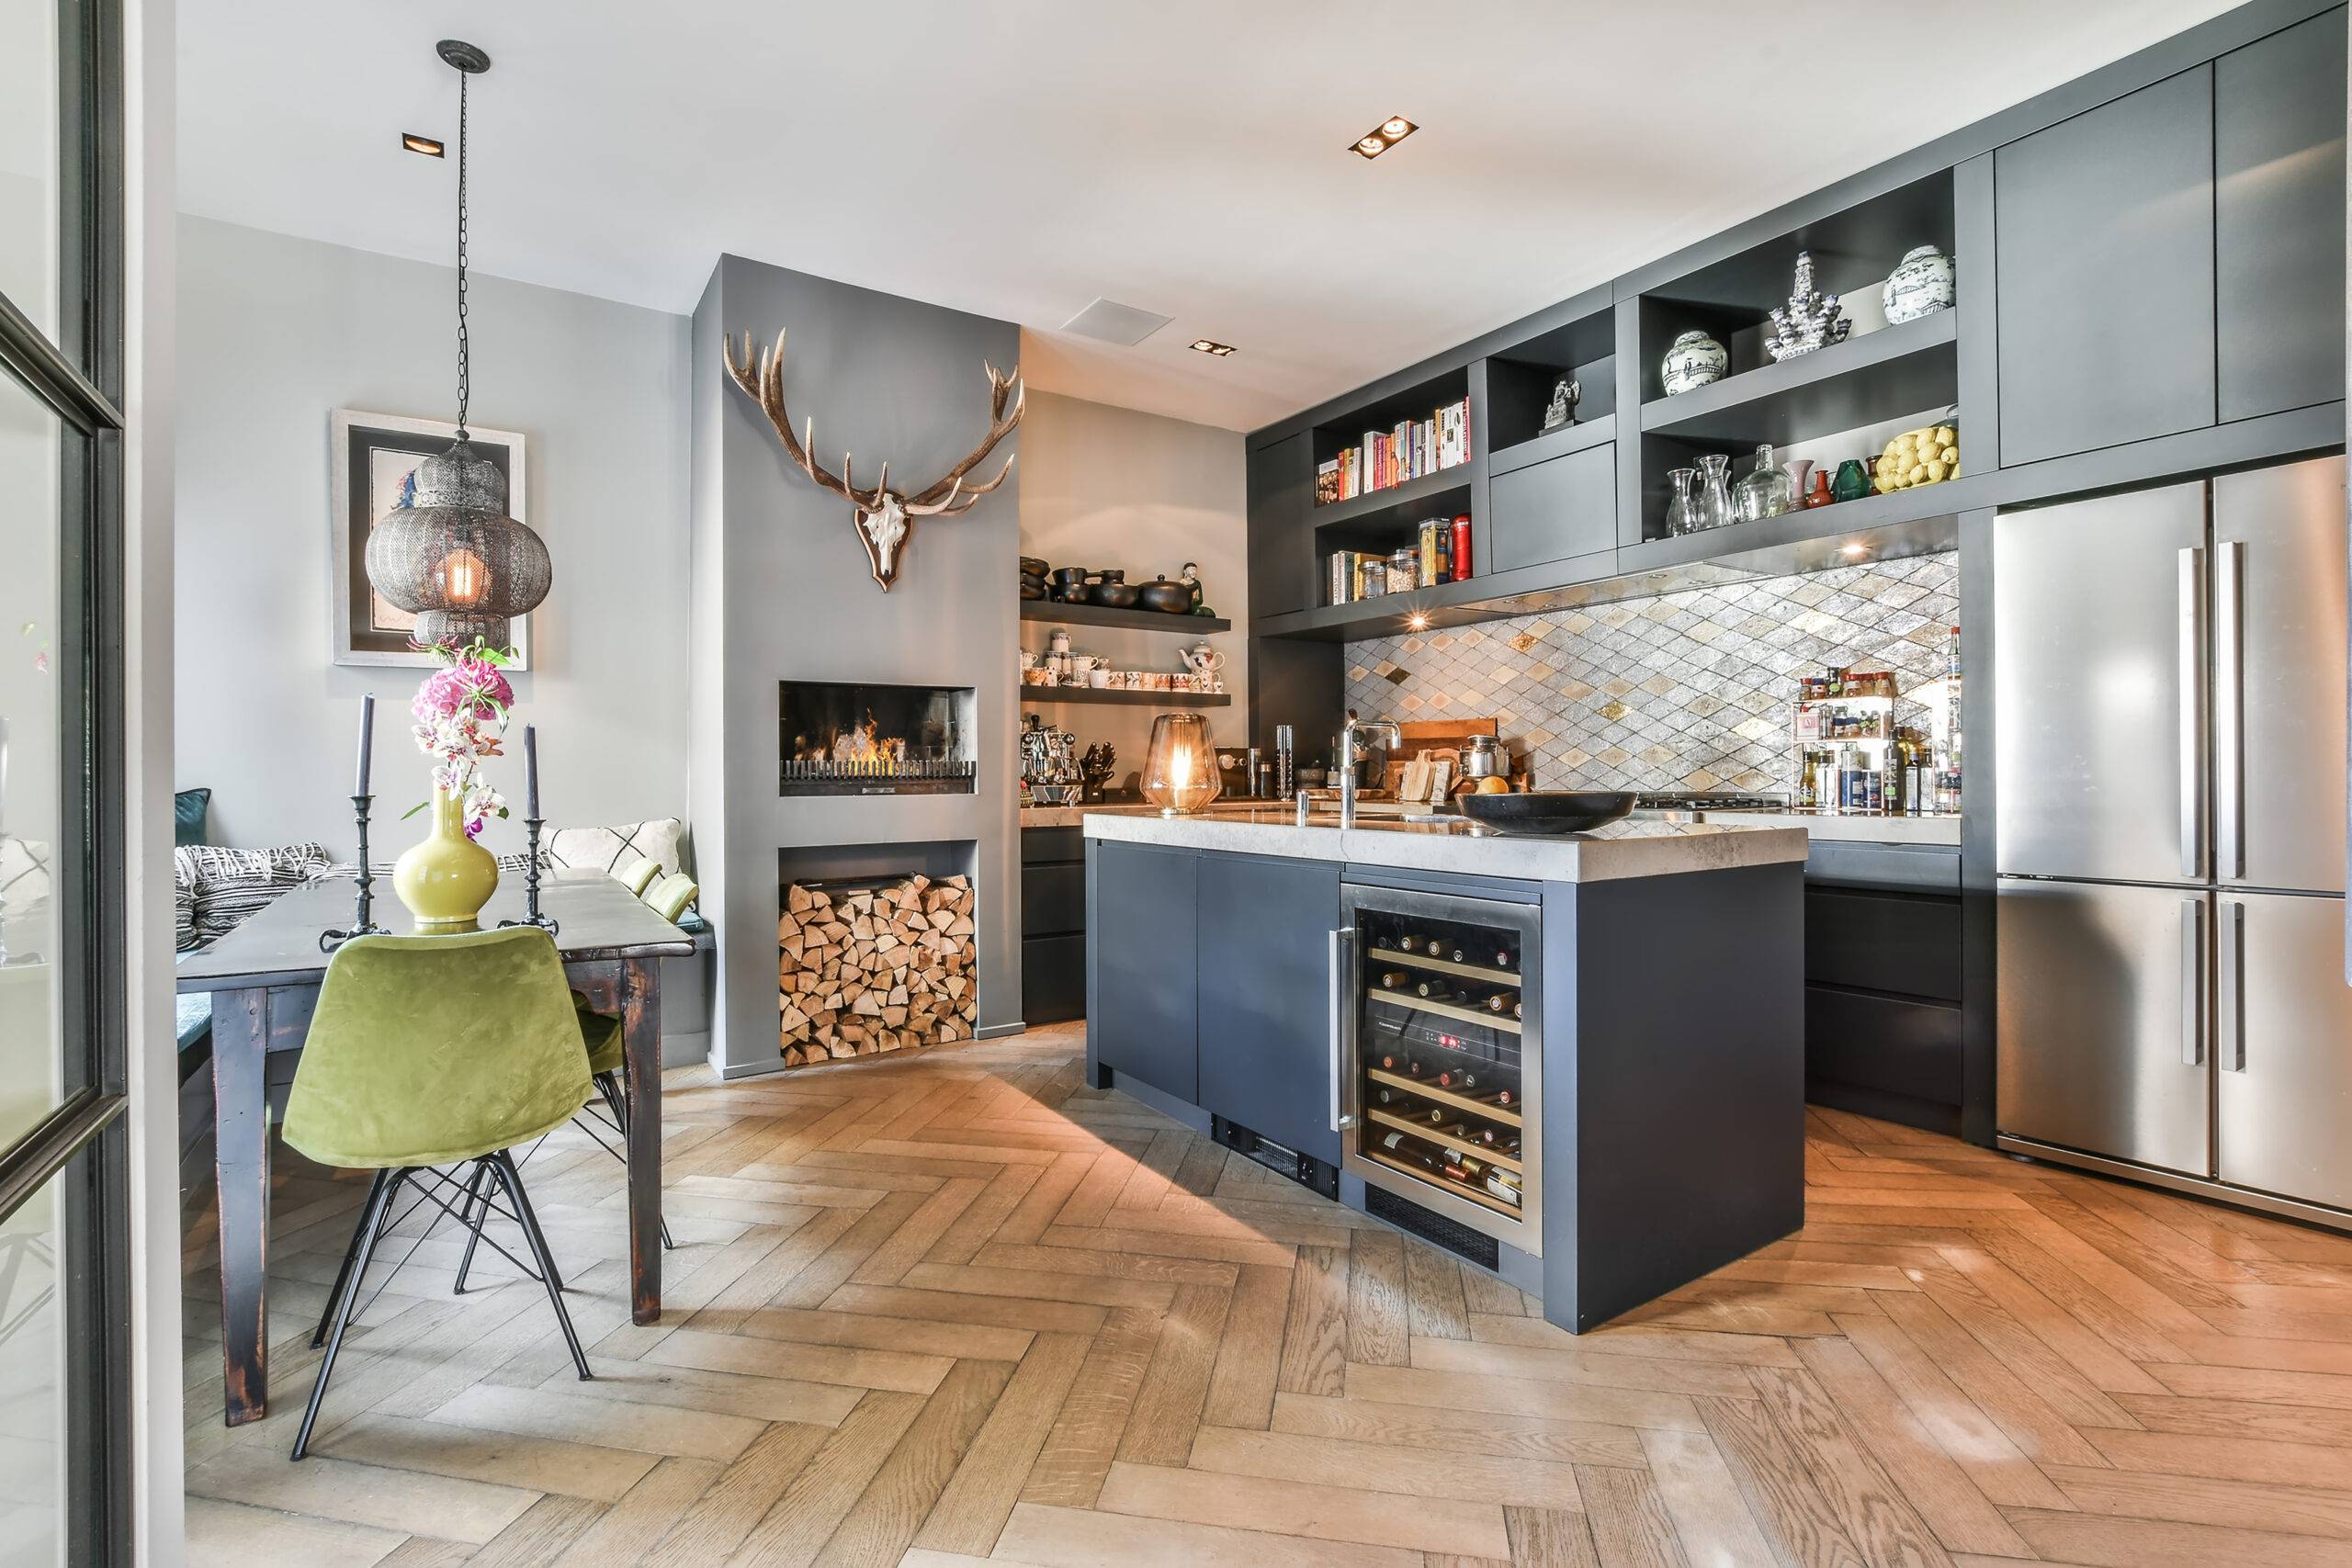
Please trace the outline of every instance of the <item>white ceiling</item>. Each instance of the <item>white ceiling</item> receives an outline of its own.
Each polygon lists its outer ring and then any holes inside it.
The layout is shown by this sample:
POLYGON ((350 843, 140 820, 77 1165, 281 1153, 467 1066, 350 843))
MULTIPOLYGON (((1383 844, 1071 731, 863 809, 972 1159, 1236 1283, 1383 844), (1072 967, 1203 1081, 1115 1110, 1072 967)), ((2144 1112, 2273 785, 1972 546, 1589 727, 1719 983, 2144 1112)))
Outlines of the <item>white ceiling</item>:
POLYGON ((455 166, 398 151, 402 130, 455 140, 456 77, 431 51, 443 35, 478 42, 496 62, 472 96, 474 259, 481 271, 684 313, 725 251, 1023 323, 1029 378, 1039 388, 1248 430, 1513 319, 2230 8, 2227 0, 1964 0, 1907 8, 1878 0, 859 0, 819 6, 779 0, 180 0, 181 205, 196 213, 412 258, 451 257, 455 166), (1142 345, 1117 348, 1052 330, 1099 294, 1174 318, 1142 345), (1376 163, 1349 153, 1349 141, 1393 113, 1424 129, 1376 163), (1238 346, 1222 360, 1186 349, 1200 335, 1238 346))

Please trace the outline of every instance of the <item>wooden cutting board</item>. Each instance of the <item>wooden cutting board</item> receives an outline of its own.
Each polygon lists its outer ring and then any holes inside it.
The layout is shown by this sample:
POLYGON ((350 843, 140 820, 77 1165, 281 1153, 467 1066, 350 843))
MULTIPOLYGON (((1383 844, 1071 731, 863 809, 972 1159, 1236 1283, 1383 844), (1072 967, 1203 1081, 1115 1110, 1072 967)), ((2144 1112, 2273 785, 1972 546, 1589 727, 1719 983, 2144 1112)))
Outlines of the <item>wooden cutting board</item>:
POLYGON ((1401 791, 1407 764, 1416 757, 1434 761, 1442 759, 1452 762, 1449 793, 1461 793, 1471 781, 1465 780, 1462 753, 1464 743, 1474 736, 1499 737, 1498 720, 1490 716, 1451 720, 1405 722, 1400 724, 1401 744, 1389 753, 1384 772, 1383 785, 1392 794, 1401 791))

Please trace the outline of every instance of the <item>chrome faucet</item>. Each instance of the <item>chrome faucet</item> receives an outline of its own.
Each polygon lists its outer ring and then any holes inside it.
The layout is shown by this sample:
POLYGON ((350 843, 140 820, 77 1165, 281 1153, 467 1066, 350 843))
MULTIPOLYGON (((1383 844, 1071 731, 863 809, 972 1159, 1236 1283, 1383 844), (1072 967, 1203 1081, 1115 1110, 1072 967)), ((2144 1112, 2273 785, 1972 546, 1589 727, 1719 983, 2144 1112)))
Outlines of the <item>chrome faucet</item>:
POLYGON ((1354 825, 1357 790, 1356 779, 1357 737, 1359 732, 1380 732, 1391 745, 1401 749, 1401 732, 1396 722, 1385 720, 1360 721, 1353 709, 1350 709, 1341 734, 1341 755, 1340 759, 1340 828, 1351 828, 1354 825))

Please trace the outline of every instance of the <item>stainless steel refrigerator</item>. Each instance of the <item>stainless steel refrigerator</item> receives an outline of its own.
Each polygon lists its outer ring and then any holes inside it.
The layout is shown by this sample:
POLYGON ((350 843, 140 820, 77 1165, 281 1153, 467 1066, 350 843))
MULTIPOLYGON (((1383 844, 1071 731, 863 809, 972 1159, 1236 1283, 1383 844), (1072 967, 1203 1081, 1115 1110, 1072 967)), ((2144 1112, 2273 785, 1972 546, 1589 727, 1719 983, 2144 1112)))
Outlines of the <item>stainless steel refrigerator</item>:
POLYGON ((2346 463, 2333 457, 2000 516, 1995 525, 1994 632, 1998 897, 1998 1128, 2003 1146, 2118 1168, 2292 1213, 2308 1204, 2352 1212, 2352 997, 2345 969, 2346 570, 2346 463))

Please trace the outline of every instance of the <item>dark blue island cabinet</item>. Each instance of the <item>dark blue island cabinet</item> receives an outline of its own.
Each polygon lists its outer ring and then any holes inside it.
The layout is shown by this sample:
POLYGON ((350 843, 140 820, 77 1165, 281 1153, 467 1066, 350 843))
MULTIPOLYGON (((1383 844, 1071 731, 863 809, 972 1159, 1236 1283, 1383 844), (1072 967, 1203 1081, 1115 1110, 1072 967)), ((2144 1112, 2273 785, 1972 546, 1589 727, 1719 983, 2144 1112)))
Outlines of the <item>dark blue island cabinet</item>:
POLYGON ((1286 832, 1211 820, 1180 827, 1108 823, 1087 837, 1090 1082, 1121 1089, 1359 1209, 1541 1294, 1548 1320, 1577 1332, 1601 1324, 1795 1231, 1803 1224, 1805 954, 1802 835, 1787 834, 1787 861, 1636 844, 1604 869, 1605 845, 1553 859, 1572 879, 1551 879, 1516 840, 1477 874, 1363 863, 1336 853, 1344 837, 1364 854, 1378 836, 1286 832), (1656 848, 1664 874, 1624 874, 1656 848), (1307 841, 1330 855, 1269 852, 1307 841))

